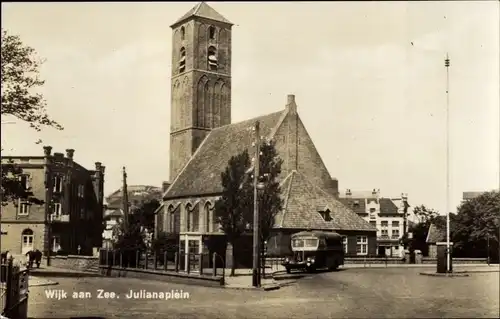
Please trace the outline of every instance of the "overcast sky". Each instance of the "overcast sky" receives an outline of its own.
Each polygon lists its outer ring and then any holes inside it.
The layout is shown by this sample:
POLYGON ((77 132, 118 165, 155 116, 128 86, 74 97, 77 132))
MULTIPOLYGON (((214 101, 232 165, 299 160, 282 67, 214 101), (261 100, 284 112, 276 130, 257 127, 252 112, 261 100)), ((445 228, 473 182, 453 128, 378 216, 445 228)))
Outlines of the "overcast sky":
MULTIPOLYGON (((442 212, 446 211, 446 111, 444 55, 447 50, 451 58, 450 79, 450 177, 453 210, 459 203, 463 192, 499 188, 499 2, 445 2, 355 2, 207 3, 233 23, 232 105, 233 123, 285 108, 286 94, 295 94, 299 113, 332 176, 338 178, 341 189, 364 190, 380 188, 382 196, 391 197, 407 191, 411 205, 425 204, 442 212)), ((33 144, 39 138, 59 152, 74 147, 76 160, 90 169, 99 160, 106 166, 106 195, 121 187, 121 166, 127 166, 129 184, 159 185, 169 178, 169 152, 171 33, 169 26, 197 3, 42 3, 2 3, 2 26, 36 49, 46 61, 40 72, 46 83, 43 89, 51 117, 65 126, 64 132, 47 129, 38 134, 20 122, 2 125, 2 144, 6 155, 42 155, 42 145, 33 144)))

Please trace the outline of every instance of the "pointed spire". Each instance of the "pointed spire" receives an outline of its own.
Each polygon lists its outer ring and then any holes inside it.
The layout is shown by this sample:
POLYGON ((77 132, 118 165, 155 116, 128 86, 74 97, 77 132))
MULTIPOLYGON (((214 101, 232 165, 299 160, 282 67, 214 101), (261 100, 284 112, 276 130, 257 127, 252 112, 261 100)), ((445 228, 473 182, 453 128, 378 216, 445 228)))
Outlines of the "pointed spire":
POLYGON ((126 171, 124 166, 123 169, 123 178, 122 197, 122 206, 123 210, 125 227, 128 227, 129 217, 128 219, 129 213, 128 193, 127 182, 127 176, 126 171))
POLYGON ((233 25, 233 24, 210 6, 204 2, 200 2, 190 10, 173 24, 172 23, 171 28, 175 28, 179 24, 193 17, 198 17, 215 21, 222 22, 226 24, 233 25))

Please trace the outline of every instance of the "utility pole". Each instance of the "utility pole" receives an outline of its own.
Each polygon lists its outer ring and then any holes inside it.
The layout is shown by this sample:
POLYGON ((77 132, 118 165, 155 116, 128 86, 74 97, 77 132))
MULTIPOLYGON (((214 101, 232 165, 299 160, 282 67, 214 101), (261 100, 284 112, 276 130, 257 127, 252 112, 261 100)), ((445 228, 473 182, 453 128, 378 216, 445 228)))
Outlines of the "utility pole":
POLYGON ((255 152, 254 161, 253 187, 254 189, 254 201, 253 224, 253 274, 252 281, 254 287, 260 287, 260 251, 259 247, 260 239, 259 233, 260 233, 258 199, 258 189, 257 187, 259 179, 260 169, 260 124, 258 121, 255 123, 254 130, 255 134, 254 141, 255 152))
POLYGON ((123 177, 122 198, 122 205, 124 217, 124 230, 128 232, 129 222, 129 206, 128 197, 127 180, 127 176, 126 171, 124 166, 123 168, 123 177))
POLYGON ((449 161, 450 153, 449 130, 450 132, 449 103, 449 74, 450 60, 447 52, 445 60, 446 76, 446 150, 446 181, 447 185, 446 194, 446 211, 447 209, 446 218, 446 246, 447 268, 447 272, 451 272, 450 265, 451 267, 450 241, 450 184, 450 165, 449 161))
POLYGON ((408 209, 407 198, 405 194, 403 193, 400 195, 402 196, 403 210, 403 236, 404 240, 403 245, 405 251, 407 248, 408 239, 407 222, 407 215, 408 209))

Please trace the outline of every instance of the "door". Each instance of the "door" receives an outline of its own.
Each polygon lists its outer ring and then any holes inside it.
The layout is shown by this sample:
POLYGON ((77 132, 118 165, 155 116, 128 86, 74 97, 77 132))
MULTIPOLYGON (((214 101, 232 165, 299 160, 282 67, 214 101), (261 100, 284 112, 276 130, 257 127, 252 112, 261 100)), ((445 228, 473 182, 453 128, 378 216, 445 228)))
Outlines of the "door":
POLYGON ((61 249, 61 241, 60 236, 57 235, 52 237, 52 251, 56 253, 60 251, 61 249))
POLYGON ((379 246, 378 249, 378 256, 381 257, 385 257, 385 246, 379 246))
POLYGON ((22 249, 21 253, 24 255, 28 252, 32 250, 33 250, 33 246, 34 236, 32 235, 22 235, 22 249))

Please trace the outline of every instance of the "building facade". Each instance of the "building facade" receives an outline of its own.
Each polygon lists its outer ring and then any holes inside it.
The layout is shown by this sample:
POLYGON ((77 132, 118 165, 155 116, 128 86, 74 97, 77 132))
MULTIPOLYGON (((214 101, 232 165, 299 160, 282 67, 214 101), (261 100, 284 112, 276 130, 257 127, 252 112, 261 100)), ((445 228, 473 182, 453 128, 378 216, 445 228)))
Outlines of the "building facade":
POLYGON ((62 153, 51 153, 51 146, 44 146, 44 156, 10 156, 2 157, 2 165, 12 163, 21 168, 23 173, 21 180, 25 188, 31 191, 35 198, 45 201, 43 205, 39 205, 19 200, 15 203, 9 203, 2 208, 1 239, 1 251, 9 250, 13 255, 23 254, 33 249, 38 249, 46 254, 50 251, 54 253, 79 254, 93 254, 93 250, 102 244, 102 230, 104 173, 105 167, 99 162, 95 162, 95 170, 88 170, 73 160, 74 150, 70 149, 66 150, 66 156, 62 153))
MULTIPOLYGON (((256 120, 260 123, 260 131, 262 138, 275 141, 278 154, 284 161, 280 178, 285 207, 275 220, 274 246, 289 246, 289 237, 291 233, 308 229, 317 230, 338 231, 347 237, 346 245, 355 255, 359 245, 359 254, 366 255, 375 252, 376 229, 338 201, 338 181, 331 177, 298 114, 294 95, 288 95, 286 107, 279 111, 242 122, 231 124, 231 23, 202 1, 172 26, 173 31, 172 104, 170 160, 171 166, 171 184, 163 196, 163 203, 156 217, 156 232, 178 233, 181 252, 226 254, 226 240, 216 221, 214 206, 222 191, 220 176, 231 157, 251 148, 255 137, 253 131, 256 120)), ((251 248, 243 243, 235 253, 241 254, 235 258, 241 260, 251 256, 251 248)), ((245 241, 252 238, 248 236, 241 239, 245 241)))
POLYGON ((380 190, 374 189, 370 191, 353 192, 349 189, 347 189, 344 196, 339 200, 353 210, 361 217, 372 225, 377 228, 377 244, 376 251, 379 256, 401 257, 403 253, 404 248, 401 241, 405 232, 405 224, 406 226, 406 233, 409 228, 410 213, 407 211, 406 222, 404 208, 407 201, 407 195, 402 193, 401 198, 384 198, 380 196, 380 190))

